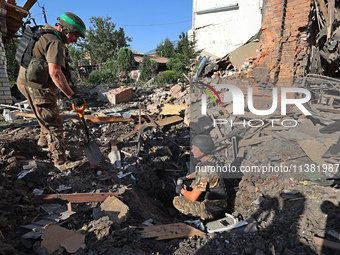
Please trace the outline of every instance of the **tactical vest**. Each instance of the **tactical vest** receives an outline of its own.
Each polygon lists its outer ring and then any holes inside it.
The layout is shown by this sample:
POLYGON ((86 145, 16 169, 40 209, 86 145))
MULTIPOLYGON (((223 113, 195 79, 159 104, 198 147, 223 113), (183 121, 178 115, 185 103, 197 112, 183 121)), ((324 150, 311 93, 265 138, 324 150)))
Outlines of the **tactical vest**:
POLYGON ((33 27, 27 26, 23 33, 22 38, 16 51, 15 58, 19 65, 27 69, 33 56, 32 55, 32 51, 35 44, 42 35, 48 33, 55 34, 54 30, 48 29, 43 29, 43 26, 35 26, 33 27))

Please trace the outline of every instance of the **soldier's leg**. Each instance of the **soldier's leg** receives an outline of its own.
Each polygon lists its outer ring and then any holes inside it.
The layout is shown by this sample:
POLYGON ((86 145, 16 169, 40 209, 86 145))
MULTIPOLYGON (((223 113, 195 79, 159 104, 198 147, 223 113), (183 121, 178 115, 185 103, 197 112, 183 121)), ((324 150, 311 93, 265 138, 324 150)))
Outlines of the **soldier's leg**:
POLYGON ((186 215, 196 217, 200 217, 202 220, 214 218, 211 214, 207 209, 205 202, 199 202, 197 201, 193 202, 187 199, 186 197, 182 196, 176 196, 173 201, 173 204, 176 209, 182 213, 186 215))
POLYGON ((47 133, 44 133, 41 129, 40 136, 40 137, 37 144, 38 144, 38 146, 44 147, 48 146, 47 135, 47 133))
POLYGON ((40 125, 42 134, 46 134, 49 149, 52 154, 53 159, 55 164, 62 164, 66 160, 64 138, 63 127, 62 120, 59 113, 59 109, 57 105, 57 97, 54 89, 36 89, 22 85, 18 85, 18 87, 21 92, 26 98, 34 113, 40 125))

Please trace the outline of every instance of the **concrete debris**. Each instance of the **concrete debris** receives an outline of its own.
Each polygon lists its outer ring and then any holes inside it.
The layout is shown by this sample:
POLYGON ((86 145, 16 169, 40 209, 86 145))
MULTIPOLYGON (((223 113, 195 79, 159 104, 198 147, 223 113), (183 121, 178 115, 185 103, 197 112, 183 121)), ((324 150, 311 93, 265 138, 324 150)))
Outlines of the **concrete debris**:
POLYGON ((112 220, 113 224, 119 225, 127 220, 129 213, 129 207, 122 202, 118 199, 114 197, 108 197, 100 206, 99 208, 94 208, 94 219, 96 220, 104 216, 108 216, 111 222, 112 220))
POLYGON ((100 240, 104 238, 110 234, 110 229, 113 224, 113 223, 109 218, 109 216, 105 216, 101 217, 97 220, 91 221, 88 225, 88 231, 89 233, 93 232, 96 236, 97 240, 100 240))
POLYGON ((154 222, 152 218, 151 218, 143 222, 141 223, 146 226, 150 226, 154 225, 154 222))
POLYGON ((41 247, 46 248, 48 254, 52 254, 55 251, 59 249, 59 247, 64 247, 68 253, 74 253, 80 249, 80 248, 84 249, 86 247, 85 242, 85 235, 80 234, 54 224, 49 224, 51 225, 46 226, 42 238, 41 247))
POLYGON ((5 121, 10 121, 14 120, 18 118, 18 116, 17 116, 11 111, 7 109, 4 109, 2 115, 3 113, 3 115, 5 119, 5 121))

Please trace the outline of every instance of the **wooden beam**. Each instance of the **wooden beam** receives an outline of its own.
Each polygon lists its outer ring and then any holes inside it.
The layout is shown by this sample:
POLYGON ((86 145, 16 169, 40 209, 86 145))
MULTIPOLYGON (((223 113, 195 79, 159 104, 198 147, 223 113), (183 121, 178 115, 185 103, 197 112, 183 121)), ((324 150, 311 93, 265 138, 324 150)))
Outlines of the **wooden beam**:
POLYGON ((4 0, 0 0, 0 8, 6 9, 5 8, 6 1, 4 0))
POLYGON ((7 2, 6 3, 6 8, 8 11, 11 7, 12 8, 19 12, 24 14, 24 16, 27 16, 29 12, 21 7, 19 6, 14 5, 7 2))
POLYGON ((340 243, 336 242, 335 242, 328 240, 318 237, 314 237, 314 240, 315 244, 326 247, 337 250, 340 250, 340 243))
POLYGON ((203 236, 206 234, 205 233, 184 223, 173 223, 171 224, 159 225, 149 226, 141 227, 143 228, 135 227, 136 231, 140 233, 140 237, 143 238, 151 238, 156 237, 156 240, 161 240, 179 238, 186 238, 194 236, 203 236))
POLYGON ((327 28, 327 40, 331 37, 332 33, 332 26, 334 21, 335 13, 334 15, 335 4, 335 0, 329 0, 328 3, 328 14, 329 22, 327 28))
POLYGON ((241 140, 238 145, 239 147, 239 148, 248 146, 253 145, 267 141, 271 140, 273 138, 270 136, 264 136, 262 137, 254 138, 246 140, 241 140))
POLYGON ((315 0, 317 1, 319 5, 324 18, 326 22, 326 26, 328 26, 329 22, 329 18, 326 5, 324 1, 325 0, 315 0))
MULTIPOLYGON (((138 121, 138 116, 133 115, 129 117, 131 118, 123 118, 119 116, 84 116, 85 120, 91 122, 133 122, 138 121)), ((72 118, 73 119, 79 119, 79 116, 74 114, 60 114, 61 118, 64 120, 72 118)), ((14 112, 14 114, 18 116, 31 118, 35 118, 35 115, 32 113, 14 112)), ((142 120, 146 120, 147 119, 143 116, 142 115, 142 120)))
POLYGON ((23 15, 21 13, 14 11, 11 10, 11 11, 8 10, 6 14, 6 20, 9 16, 10 17, 16 20, 16 21, 20 21, 20 23, 23 17, 23 15))
POLYGON ((96 202, 100 202, 104 201, 107 197, 112 196, 120 197, 118 193, 74 193, 72 194, 59 194, 41 195, 37 195, 34 197, 35 201, 36 204, 51 203, 55 203, 57 199, 58 200, 65 200, 72 203, 79 203, 96 202))
POLYGON ((33 5, 38 1, 36 0, 27 0, 24 4, 22 8, 28 11, 30 10, 33 5))
MULTIPOLYGON (((155 121, 157 125, 161 126, 160 127, 175 123, 182 121, 183 121, 183 118, 178 116, 170 116, 172 117, 163 118, 165 119, 155 121)), ((135 128, 135 130, 139 130, 142 126, 157 126, 153 123, 145 123, 147 124, 140 125, 135 128)))

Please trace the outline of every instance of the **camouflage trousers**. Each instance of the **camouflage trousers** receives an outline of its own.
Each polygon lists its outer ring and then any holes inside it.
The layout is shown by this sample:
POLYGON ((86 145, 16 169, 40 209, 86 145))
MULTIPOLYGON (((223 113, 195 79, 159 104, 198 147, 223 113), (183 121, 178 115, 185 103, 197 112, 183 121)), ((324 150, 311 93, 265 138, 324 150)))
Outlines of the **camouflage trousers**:
POLYGON ((182 213, 189 216, 202 218, 202 220, 213 219, 215 218, 225 210, 227 206, 227 204, 226 200, 207 201, 207 200, 202 202, 196 201, 193 202, 188 199, 184 196, 176 196, 173 201, 173 204, 176 209, 182 213))
POLYGON ((55 164, 62 164, 66 159, 65 150, 64 133, 62 120, 60 116, 59 109, 57 105, 57 97, 55 88, 41 89, 37 89, 30 87, 22 85, 18 85, 18 88, 20 91, 26 98, 36 117, 36 118, 40 125, 41 129, 41 136, 45 137, 47 141, 48 147, 52 155, 55 164))

